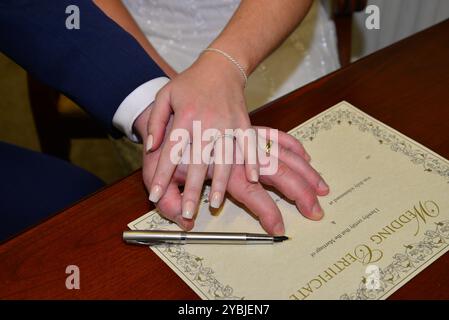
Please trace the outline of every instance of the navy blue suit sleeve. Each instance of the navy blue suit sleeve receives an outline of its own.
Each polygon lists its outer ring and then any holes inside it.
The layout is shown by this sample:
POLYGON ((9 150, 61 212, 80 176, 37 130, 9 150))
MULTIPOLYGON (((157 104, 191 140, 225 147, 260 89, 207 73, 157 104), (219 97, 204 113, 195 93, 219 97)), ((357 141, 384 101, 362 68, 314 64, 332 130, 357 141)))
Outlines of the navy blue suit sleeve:
POLYGON ((136 40, 102 12, 91 0, 0 0, 0 50, 14 60, 31 74, 45 83, 59 90, 77 103, 107 128, 113 131, 112 118, 120 103, 137 87, 150 80, 165 75, 140 46, 136 40), (80 11, 80 29, 67 30, 65 22, 68 15, 65 11, 68 5, 77 5, 80 11))

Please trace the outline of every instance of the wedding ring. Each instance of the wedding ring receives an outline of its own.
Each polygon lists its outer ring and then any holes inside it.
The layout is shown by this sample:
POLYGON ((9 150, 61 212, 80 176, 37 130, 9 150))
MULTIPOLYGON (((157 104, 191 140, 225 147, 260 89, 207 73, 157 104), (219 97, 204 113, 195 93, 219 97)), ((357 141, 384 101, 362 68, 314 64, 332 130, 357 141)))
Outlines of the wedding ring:
POLYGON ((270 153, 273 142, 274 141, 270 140, 266 143, 265 147, 265 151, 267 155, 270 155, 270 153))
POLYGON ((232 134, 228 134, 224 133, 226 134, 221 134, 216 137, 215 136, 214 143, 218 140, 222 138, 229 138, 233 139, 236 137, 232 134))

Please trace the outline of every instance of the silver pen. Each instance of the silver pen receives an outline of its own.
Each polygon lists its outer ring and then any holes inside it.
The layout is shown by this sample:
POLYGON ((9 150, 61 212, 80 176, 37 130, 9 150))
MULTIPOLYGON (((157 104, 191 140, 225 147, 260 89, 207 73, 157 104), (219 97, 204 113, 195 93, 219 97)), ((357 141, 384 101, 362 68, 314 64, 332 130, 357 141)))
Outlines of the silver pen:
POLYGON ((193 232, 171 231, 160 231, 153 230, 149 231, 123 231, 123 240, 127 243, 132 244, 147 245, 170 244, 236 244, 240 245, 257 244, 272 244, 278 242, 282 242, 289 239, 287 236, 272 236, 265 234, 237 233, 211 232, 193 232))

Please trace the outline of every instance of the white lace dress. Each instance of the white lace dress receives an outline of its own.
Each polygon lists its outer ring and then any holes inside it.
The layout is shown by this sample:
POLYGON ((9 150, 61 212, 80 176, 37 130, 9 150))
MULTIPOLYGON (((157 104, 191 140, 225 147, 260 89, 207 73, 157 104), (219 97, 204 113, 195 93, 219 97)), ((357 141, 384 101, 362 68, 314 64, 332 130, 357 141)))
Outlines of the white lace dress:
MULTIPOLYGON (((261 63, 249 79, 248 85, 245 91, 248 109, 252 110, 335 70, 339 67, 334 24, 330 19, 319 1, 314 1, 312 8, 302 23, 276 51, 261 63)), ((163 58, 178 72, 183 71, 193 63, 201 52, 211 43, 224 27, 236 9, 240 1, 235 0, 123 0, 124 3, 149 40, 163 58)))

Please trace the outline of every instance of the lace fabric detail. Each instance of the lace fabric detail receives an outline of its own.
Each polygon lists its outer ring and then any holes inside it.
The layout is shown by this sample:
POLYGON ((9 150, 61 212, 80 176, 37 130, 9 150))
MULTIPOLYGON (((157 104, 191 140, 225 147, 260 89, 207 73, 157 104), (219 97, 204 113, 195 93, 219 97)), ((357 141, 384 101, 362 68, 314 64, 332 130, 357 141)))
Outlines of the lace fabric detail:
MULTIPOLYGON (((307 16, 301 24, 273 54, 263 61, 250 77, 246 91, 247 107, 252 110, 335 70, 339 67, 338 56, 336 45, 335 27, 319 1, 315 1, 307 16)), ((160 54, 178 72, 185 70, 194 62, 203 49, 207 47, 225 26, 239 5, 240 0, 223 0, 219 1, 199 0, 123 0, 125 4, 149 40, 160 54)))

